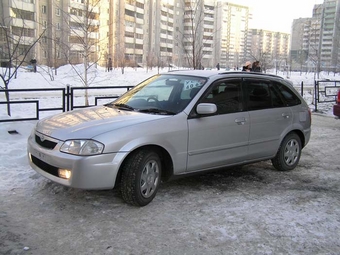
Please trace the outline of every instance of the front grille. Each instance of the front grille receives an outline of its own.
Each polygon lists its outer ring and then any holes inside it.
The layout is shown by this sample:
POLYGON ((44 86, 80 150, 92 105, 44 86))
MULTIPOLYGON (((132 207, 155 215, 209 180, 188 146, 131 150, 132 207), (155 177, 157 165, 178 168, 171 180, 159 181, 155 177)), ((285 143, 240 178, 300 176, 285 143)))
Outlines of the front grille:
POLYGON ((41 140, 41 138, 37 135, 35 135, 35 139, 36 143, 37 143, 42 147, 46 148, 47 149, 54 149, 54 148, 57 144, 58 143, 54 142, 44 139, 46 140, 41 140))
POLYGON ((57 177, 59 177, 58 174, 58 168, 48 164, 44 162, 32 155, 31 156, 32 162, 38 167, 44 171, 48 173, 57 177))

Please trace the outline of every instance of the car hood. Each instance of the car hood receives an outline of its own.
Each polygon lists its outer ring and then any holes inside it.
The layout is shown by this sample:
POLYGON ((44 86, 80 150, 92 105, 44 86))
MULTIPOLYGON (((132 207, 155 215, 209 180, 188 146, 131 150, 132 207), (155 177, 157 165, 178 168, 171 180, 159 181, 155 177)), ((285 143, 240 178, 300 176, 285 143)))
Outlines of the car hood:
POLYGON ((36 127, 36 131, 59 140, 76 139, 88 139, 107 132, 150 121, 154 121, 158 119, 171 117, 170 115, 166 116, 162 115, 148 114, 138 112, 121 110, 114 108, 103 106, 99 106, 97 107, 92 107, 59 114, 45 118, 39 121, 36 127))

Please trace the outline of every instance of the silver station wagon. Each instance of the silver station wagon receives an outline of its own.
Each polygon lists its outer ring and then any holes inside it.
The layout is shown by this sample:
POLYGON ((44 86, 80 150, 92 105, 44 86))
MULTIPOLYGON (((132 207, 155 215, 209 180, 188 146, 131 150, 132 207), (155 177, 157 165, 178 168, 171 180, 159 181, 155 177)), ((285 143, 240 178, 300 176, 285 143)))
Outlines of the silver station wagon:
POLYGON ((69 187, 85 189, 110 189, 118 187, 125 202, 138 206, 145 206, 153 200, 161 183, 174 177, 232 166, 248 164, 259 161, 270 160, 276 169, 282 171, 292 170, 297 166, 304 146, 308 143, 311 133, 311 114, 308 106, 303 99, 285 79, 277 76, 258 73, 191 70, 170 72, 153 76, 139 84, 109 104, 81 109, 55 115, 39 121, 28 139, 28 156, 31 167, 50 180, 69 187))

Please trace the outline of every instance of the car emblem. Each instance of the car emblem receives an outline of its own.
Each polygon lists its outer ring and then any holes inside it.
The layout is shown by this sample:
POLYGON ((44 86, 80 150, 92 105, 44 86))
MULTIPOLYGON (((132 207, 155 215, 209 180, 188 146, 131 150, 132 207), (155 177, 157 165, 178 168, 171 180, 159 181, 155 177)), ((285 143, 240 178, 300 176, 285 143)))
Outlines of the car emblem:
POLYGON ((39 137, 42 143, 43 141, 44 143, 45 138, 44 135, 40 135, 39 137))

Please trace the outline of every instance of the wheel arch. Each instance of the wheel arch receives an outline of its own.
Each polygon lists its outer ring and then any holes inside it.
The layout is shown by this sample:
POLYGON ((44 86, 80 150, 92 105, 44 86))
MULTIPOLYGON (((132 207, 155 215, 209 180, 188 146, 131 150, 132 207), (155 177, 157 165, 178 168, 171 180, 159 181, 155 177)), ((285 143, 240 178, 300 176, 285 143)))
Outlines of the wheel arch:
POLYGON ((170 179, 170 178, 173 174, 173 162, 171 157, 168 151, 162 147, 158 145, 145 145, 140 147, 136 148, 127 155, 120 166, 119 170, 117 174, 117 177, 115 181, 115 187, 119 186, 121 180, 122 174, 122 167, 132 154, 138 151, 148 149, 146 150, 151 150, 155 152, 159 155, 162 165, 161 181, 166 181, 170 179))
POLYGON ((287 133, 285 137, 290 134, 292 133, 296 133, 299 137, 301 142, 301 147, 304 148, 305 146, 305 142, 306 140, 304 134, 301 130, 295 129, 297 130, 293 130, 288 133, 287 133))

